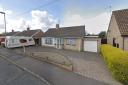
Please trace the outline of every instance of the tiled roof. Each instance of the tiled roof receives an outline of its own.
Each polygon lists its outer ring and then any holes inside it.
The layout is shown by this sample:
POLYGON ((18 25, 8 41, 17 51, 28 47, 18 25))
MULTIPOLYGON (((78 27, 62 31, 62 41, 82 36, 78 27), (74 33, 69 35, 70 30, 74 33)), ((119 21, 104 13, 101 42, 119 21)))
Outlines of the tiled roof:
POLYGON ((36 33, 42 30, 38 29, 36 30, 27 30, 19 33, 14 36, 26 36, 31 37, 36 33))
POLYGON ((121 35, 128 35, 128 9, 122 9, 124 10, 119 10, 113 11, 113 13, 114 15, 119 28, 121 35))
MULTIPOLYGON (((5 36, 14 36, 20 32, 9 32, 5 34, 7 35, 5 36)), ((4 33, 3 36, 5 35, 4 33)))
POLYGON ((73 26, 71 27, 61 27, 57 29, 55 28, 49 29, 49 30, 45 32, 44 37, 84 37, 85 35, 85 26, 73 26))
POLYGON ((38 33, 33 36, 33 37, 40 38, 38 37, 43 37, 44 33, 44 32, 40 30, 38 33))

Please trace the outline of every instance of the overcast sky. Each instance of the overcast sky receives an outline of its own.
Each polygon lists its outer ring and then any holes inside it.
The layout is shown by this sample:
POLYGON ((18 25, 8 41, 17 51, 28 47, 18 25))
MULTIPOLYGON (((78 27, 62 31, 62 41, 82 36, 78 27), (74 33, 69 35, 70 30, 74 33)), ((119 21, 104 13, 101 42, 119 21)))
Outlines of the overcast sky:
MULTIPOLYGON (((113 10, 124 9, 128 8, 128 0, 0 0, 0 11, 4 11, 6 13, 7 27, 7 31, 9 32, 13 29, 16 31, 20 31, 25 30, 29 25, 31 28, 32 29, 41 29, 44 31, 51 27, 55 27, 55 24, 59 22, 60 26, 68 26, 85 25, 85 28, 88 33, 98 33, 101 31, 105 31, 107 30, 110 18, 111 10, 113 10), (111 9, 110 8, 111 5, 111 9)), ((4 25, 3 16, 4 15, 0 14, 0 32, 4 32, 4 25)))

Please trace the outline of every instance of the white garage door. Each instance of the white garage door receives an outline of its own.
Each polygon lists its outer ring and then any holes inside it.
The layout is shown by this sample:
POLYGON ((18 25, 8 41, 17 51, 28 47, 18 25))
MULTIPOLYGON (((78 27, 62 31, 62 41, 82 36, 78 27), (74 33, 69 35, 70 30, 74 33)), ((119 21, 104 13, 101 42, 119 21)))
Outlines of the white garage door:
POLYGON ((84 51, 95 52, 97 52, 97 41, 84 41, 84 51))

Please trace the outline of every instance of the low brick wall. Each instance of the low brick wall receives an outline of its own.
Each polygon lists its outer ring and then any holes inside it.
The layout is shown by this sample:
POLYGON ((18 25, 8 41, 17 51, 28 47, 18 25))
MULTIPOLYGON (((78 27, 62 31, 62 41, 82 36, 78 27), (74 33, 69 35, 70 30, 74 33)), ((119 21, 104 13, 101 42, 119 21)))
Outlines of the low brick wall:
POLYGON ((60 67, 70 71, 73 71, 73 67, 71 61, 66 58, 66 57, 55 53, 47 52, 38 52, 34 53, 28 55, 32 55, 30 56, 41 61, 47 62, 51 64, 53 64, 60 67))
MULTIPOLYGON (((57 61, 58 60, 53 58, 52 59, 48 56, 43 54, 43 53, 46 53, 46 52, 34 52, 32 53, 32 52, 28 52, 28 51, 26 53, 23 53, 23 52, 19 51, 16 50, 17 53, 21 54, 26 56, 31 57, 35 59, 52 64, 60 67, 69 71, 73 71, 73 65, 69 59, 67 59, 68 58, 62 55, 57 54, 59 55, 58 58, 60 57, 60 59, 59 60, 61 59, 61 60, 63 60, 63 61, 57 61), (37 55, 38 53, 42 53, 43 56, 39 56, 39 55, 37 55), (63 58, 59 56, 63 56, 63 58), (36 54, 37 53, 37 54, 36 54)), ((48 54, 51 53, 50 57, 51 56, 54 57, 54 56, 56 56, 57 57, 57 55, 55 53, 48 52, 48 54), (53 55, 55 55, 53 56, 53 55)))

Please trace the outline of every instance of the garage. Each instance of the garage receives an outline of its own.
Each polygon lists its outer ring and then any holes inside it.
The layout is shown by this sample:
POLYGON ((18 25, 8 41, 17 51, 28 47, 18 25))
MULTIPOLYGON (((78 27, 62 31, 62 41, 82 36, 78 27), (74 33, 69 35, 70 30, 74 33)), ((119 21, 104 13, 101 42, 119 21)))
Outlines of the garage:
POLYGON ((84 41, 84 51, 97 52, 97 41, 84 41))
POLYGON ((83 48, 84 46, 83 50, 85 51, 92 52, 99 52, 99 47, 101 43, 101 39, 99 38, 97 37, 99 36, 86 36, 84 40, 84 45, 83 48))

